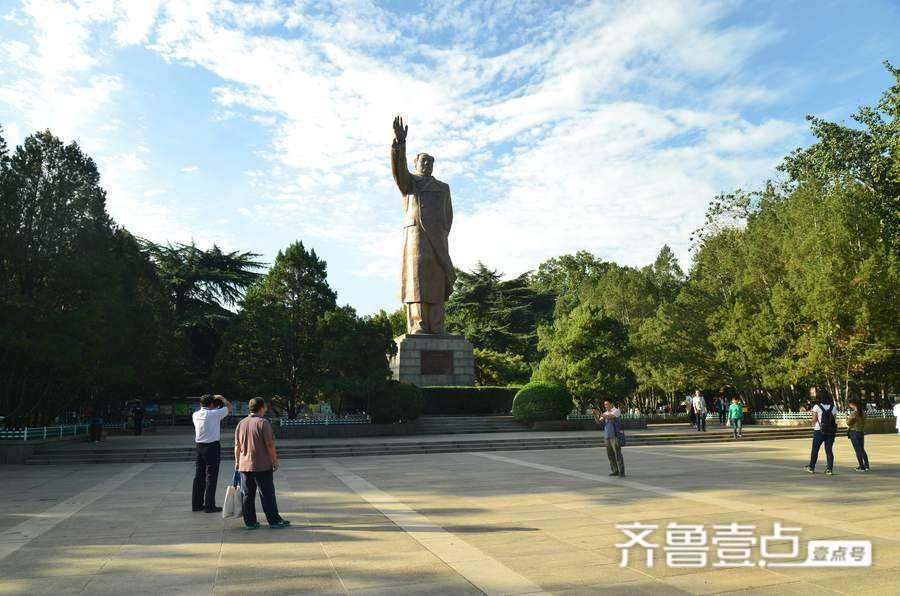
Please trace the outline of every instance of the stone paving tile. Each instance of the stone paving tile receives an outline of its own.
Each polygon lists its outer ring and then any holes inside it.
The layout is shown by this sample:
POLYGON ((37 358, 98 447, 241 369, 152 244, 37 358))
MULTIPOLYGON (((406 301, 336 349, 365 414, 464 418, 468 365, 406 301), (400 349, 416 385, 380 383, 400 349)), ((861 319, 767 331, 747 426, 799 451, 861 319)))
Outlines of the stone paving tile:
POLYGON ((297 577, 275 577, 225 583, 217 582, 213 591, 216 594, 278 594, 292 595, 304 593, 329 594, 347 594, 337 575, 333 571, 317 575, 304 575, 297 577))
POLYGON ((794 580, 762 569, 754 568, 746 569, 720 569, 689 574, 665 577, 664 582, 691 594, 713 594, 737 589, 769 587, 792 583, 794 580))
POLYGON ((36 577, 21 579, 13 578, 0 575, 0 594, 26 594, 30 596, 64 594, 77 594, 82 592, 86 585, 96 576, 92 575, 57 577, 48 578, 36 577))
MULTIPOLYGON (((424 582, 414 581, 403 586, 402 593, 423 596, 465 596, 480 595, 484 593, 465 580, 448 580, 436 582, 424 582)), ((396 596, 400 591, 397 586, 391 585, 348 590, 350 595, 357 596, 396 596)))

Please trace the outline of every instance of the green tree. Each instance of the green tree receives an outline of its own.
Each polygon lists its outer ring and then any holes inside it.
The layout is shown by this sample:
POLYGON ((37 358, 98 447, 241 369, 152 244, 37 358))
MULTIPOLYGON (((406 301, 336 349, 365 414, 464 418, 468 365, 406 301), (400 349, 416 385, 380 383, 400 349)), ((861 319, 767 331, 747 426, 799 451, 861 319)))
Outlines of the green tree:
POLYGON ((382 391, 391 374, 388 364, 388 356, 396 351, 390 321, 385 316, 359 317, 351 307, 346 306, 326 312, 321 320, 320 331, 322 339, 321 366, 323 373, 321 388, 323 394, 333 399, 337 412, 343 412, 348 403, 368 411, 371 396, 382 391))
POLYGON ((141 244, 156 266, 158 275, 167 291, 184 348, 183 358, 178 367, 181 373, 179 377, 183 390, 198 393, 206 392, 214 362, 220 348, 223 335, 233 321, 235 314, 233 310, 245 290, 260 277, 259 270, 263 265, 252 252, 233 251, 227 252, 214 245, 209 249, 202 249, 193 244, 173 244, 161 245, 145 240, 141 244))
POLYGON ((573 309, 568 315, 556 319, 552 327, 542 327, 539 332, 539 347, 546 354, 534 373, 534 380, 559 382, 567 388, 583 411, 590 403, 609 398, 625 398, 635 389, 635 376, 628 366, 630 353, 627 330, 619 321, 603 314, 600 309, 583 303, 573 309))
POLYGON ((894 80, 892 85, 884 92, 876 106, 863 106, 851 117, 859 126, 846 126, 810 116, 811 131, 818 141, 809 147, 798 149, 789 156, 781 167, 794 183, 809 181, 817 183, 825 191, 850 181, 859 182, 871 195, 870 205, 879 219, 880 236, 894 251, 900 234, 900 142, 900 70, 886 61, 884 65, 894 80))
POLYGON ((447 304, 448 329, 463 335, 472 342, 475 347, 496 352, 508 352, 521 355, 529 362, 537 358, 537 325, 549 321, 553 307, 553 296, 537 290, 530 285, 528 274, 504 281, 501 274, 479 263, 472 272, 459 271, 454 292, 447 304))
POLYGON ((4 141, 0 158, 0 410, 38 422, 87 402, 109 403, 129 397, 152 395, 164 389, 166 379, 161 368, 167 360, 169 324, 155 271, 128 233, 115 227, 105 210, 106 197, 94 162, 74 143, 66 145, 46 130, 30 136, 9 156, 4 141))
POLYGON ((505 352, 496 352, 491 350, 474 348, 476 384, 483 386, 500 386, 521 385, 527 382, 532 374, 532 368, 522 355, 505 352))
POLYGON ((275 403, 290 417, 295 417, 301 401, 311 402, 317 400, 328 371, 323 362, 324 335, 326 314, 336 309, 336 293, 328 286, 326 263, 317 256, 314 250, 307 250, 301 242, 295 242, 277 254, 274 264, 264 277, 248 289, 243 300, 239 322, 226 337, 227 351, 218 367, 220 378, 226 371, 236 384, 248 392, 274 395, 275 403))

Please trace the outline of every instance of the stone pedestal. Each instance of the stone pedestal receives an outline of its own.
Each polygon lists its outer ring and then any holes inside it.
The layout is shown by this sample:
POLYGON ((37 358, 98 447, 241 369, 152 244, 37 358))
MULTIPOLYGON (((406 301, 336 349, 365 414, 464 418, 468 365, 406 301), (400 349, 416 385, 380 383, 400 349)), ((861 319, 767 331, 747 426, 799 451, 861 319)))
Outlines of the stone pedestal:
POLYGON ((404 382, 408 382, 420 387, 427 386, 473 386, 475 379, 473 348, 471 343, 462 336, 455 335, 405 334, 395 338, 399 350, 390 362, 393 378, 404 382))

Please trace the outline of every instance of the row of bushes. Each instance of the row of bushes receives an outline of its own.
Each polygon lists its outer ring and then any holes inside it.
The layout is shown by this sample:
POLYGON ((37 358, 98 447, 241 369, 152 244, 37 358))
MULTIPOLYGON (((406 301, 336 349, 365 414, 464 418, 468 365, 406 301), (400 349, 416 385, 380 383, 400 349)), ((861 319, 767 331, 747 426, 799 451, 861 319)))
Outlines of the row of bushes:
POLYGON ((421 389, 413 385, 392 381, 370 399, 370 413, 373 423, 382 424, 413 421, 423 413, 443 415, 462 414, 503 414, 511 412, 515 418, 526 422, 556 420, 564 420, 573 407, 572 396, 564 386, 550 382, 532 382, 520 388, 512 387, 428 387, 421 389))
POLYGON ((485 414, 509 414, 519 387, 476 386, 472 387, 426 387, 422 390, 424 403, 422 413, 430 415, 443 415, 466 414, 478 415, 485 414))

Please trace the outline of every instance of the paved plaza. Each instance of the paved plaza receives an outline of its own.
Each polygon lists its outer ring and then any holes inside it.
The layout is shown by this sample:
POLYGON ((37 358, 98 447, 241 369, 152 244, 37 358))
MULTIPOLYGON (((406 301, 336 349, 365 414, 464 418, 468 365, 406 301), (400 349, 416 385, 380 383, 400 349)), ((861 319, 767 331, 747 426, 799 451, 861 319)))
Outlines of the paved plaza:
MULTIPOLYGON (((275 479, 280 509, 295 526, 286 530, 243 531, 241 521, 190 511, 192 463, 156 463, 62 466, 4 466, 4 496, 0 503, 0 593, 30 594, 249 593, 510 594, 533 593, 709 594, 714 593, 791 594, 883 594, 900 592, 900 516, 897 508, 900 473, 900 439, 895 435, 871 435, 866 438, 874 472, 853 473, 852 450, 845 436, 836 441, 836 476, 808 475, 801 470, 808 455, 808 439, 626 447, 627 478, 609 478, 605 450, 588 449, 285 460, 275 479), (665 559, 665 525, 671 523, 712 525, 734 522, 756 525, 758 536, 770 533, 774 522, 801 529, 801 544, 812 539, 871 540, 874 555, 871 568, 715 568, 712 558, 704 568, 669 567, 665 559), (643 550, 633 550, 627 568, 619 565, 625 535, 614 525, 633 522, 659 525, 652 541, 660 544, 653 567, 647 567, 643 550)), ((230 471, 223 463, 218 494, 221 500, 230 471)))

